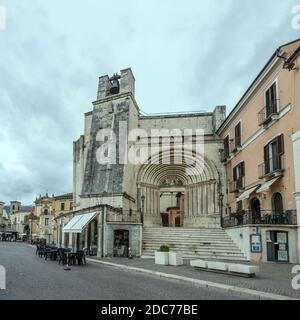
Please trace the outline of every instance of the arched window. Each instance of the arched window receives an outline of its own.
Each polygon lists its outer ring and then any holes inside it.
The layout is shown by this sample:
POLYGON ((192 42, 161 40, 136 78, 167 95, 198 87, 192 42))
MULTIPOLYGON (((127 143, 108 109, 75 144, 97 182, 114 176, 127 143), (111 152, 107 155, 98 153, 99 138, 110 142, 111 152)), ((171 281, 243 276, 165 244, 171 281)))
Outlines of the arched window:
POLYGON ((261 217, 261 205, 259 199, 255 197, 255 198, 252 199, 250 203, 250 207, 252 218, 252 223, 260 223, 261 217))
POLYGON ((272 204, 272 208, 275 214, 282 214, 284 210, 283 205, 283 199, 281 193, 278 192, 274 194, 272 198, 273 199, 272 204))

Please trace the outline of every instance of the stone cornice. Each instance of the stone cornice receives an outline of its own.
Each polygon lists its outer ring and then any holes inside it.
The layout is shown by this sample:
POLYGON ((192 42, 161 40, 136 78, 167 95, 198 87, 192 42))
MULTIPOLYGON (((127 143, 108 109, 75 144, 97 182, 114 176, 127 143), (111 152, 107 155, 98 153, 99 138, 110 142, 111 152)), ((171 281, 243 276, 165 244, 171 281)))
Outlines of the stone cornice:
POLYGON ((138 105, 132 93, 133 92, 123 92, 125 93, 121 93, 114 95, 110 96, 97 100, 93 102, 94 107, 100 104, 115 100, 119 100, 118 99, 130 97, 134 104, 138 112, 140 112, 139 106, 138 105))

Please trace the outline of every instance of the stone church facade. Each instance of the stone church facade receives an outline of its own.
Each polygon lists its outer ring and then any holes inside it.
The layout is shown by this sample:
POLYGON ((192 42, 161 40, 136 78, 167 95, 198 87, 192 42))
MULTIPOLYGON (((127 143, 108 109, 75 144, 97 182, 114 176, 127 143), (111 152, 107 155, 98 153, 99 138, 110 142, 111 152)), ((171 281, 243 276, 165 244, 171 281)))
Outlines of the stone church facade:
POLYGON ((135 99, 135 79, 131 69, 126 69, 111 78, 106 75, 99 78, 97 99, 93 104, 93 110, 84 114, 84 132, 74 144, 73 175, 74 213, 81 214, 95 210, 99 212, 97 223, 98 234, 97 239, 98 255, 112 255, 117 230, 129 230, 129 245, 137 256, 142 254, 141 243, 143 227, 221 228, 220 208, 224 189, 224 168, 220 158, 220 151, 223 147, 223 141, 216 135, 216 131, 226 117, 225 106, 217 106, 213 112, 178 114, 143 115, 135 99), (126 154, 130 152, 126 147, 134 149, 138 145, 145 158, 137 163, 121 160, 120 152, 123 147, 119 139, 125 134, 121 130, 130 134, 135 131, 134 139, 125 143, 126 154), (98 161, 99 149, 108 141, 115 143, 116 163, 102 163, 98 161), (194 151, 197 141, 197 129, 202 131, 201 142, 204 147, 200 156, 194 151), (182 156, 182 148, 177 146, 179 141, 189 141, 191 149, 182 156), (111 132, 113 137, 107 137, 101 141, 99 134, 102 130, 111 132), (158 130, 157 138, 152 140, 152 129, 158 130), (167 137, 168 132, 171 137, 167 137))

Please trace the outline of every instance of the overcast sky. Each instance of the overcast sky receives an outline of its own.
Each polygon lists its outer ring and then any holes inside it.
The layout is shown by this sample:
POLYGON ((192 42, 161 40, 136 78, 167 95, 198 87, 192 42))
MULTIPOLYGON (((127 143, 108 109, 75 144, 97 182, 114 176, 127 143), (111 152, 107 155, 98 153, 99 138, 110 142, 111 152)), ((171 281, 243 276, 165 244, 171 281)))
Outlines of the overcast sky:
POLYGON ((105 74, 110 74, 131 66, 136 79, 136 98, 141 109, 148 113, 200 110, 212 111, 215 105, 225 104, 229 112, 278 46, 300 37, 300 31, 291 28, 292 8, 295 4, 300 4, 300 0, 201 0, 134 0, 115 0, 111 1, 93 0, 78 1, 70 0, 0 0, 0 5, 6 9, 6 30, 0 30, 0 200, 7 202, 16 198, 26 204, 31 204, 39 193, 59 194, 72 191, 72 141, 78 138, 83 129, 83 113, 91 110, 96 95, 98 76, 105 74))

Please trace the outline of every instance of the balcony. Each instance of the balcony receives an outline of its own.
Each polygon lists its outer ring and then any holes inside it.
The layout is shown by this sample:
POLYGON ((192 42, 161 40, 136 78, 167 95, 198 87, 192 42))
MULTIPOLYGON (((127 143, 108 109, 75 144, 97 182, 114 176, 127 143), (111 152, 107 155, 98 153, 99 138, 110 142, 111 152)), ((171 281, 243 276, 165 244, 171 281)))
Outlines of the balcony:
POLYGON ((265 106, 258 114, 258 121, 260 126, 265 125, 266 125, 274 119, 278 115, 278 111, 277 104, 276 104, 269 106, 265 106))
POLYGON ((241 144, 241 137, 235 137, 235 139, 232 139, 229 145, 229 151, 232 155, 232 153, 236 153, 242 145, 241 144))
POLYGON ((247 210, 243 210, 233 214, 229 217, 224 217, 222 220, 222 227, 227 228, 240 226, 255 225, 293 225, 293 226, 297 225, 297 214, 296 210, 287 210, 280 213, 269 211, 254 212, 247 210))
POLYGON ((242 178, 241 178, 235 181, 231 181, 229 184, 229 192, 231 193, 235 193, 240 191, 244 189, 245 185, 245 181, 244 177, 242 178))
POLYGON ((263 163, 258 166, 258 175, 260 179, 273 175, 277 173, 281 173, 284 169, 284 156, 282 155, 275 155, 267 161, 263 163))
POLYGON ((229 151, 229 149, 225 150, 227 149, 223 150, 221 150, 221 162, 224 163, 228 161, 226 160, 228 160, 230 156, 229 151))

